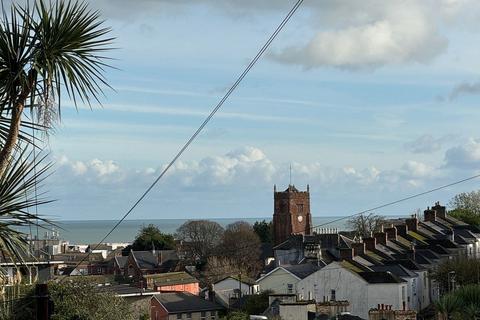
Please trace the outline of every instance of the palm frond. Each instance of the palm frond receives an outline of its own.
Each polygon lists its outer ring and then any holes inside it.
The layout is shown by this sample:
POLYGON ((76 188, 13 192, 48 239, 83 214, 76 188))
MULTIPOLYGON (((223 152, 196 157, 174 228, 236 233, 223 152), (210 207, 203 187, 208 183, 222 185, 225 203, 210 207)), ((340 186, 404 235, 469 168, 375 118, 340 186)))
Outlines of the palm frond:
POLYGON ((37 215, 30 213, 29 209, 52 201, 43 197, 39 198, 35 195, 35 188, 38 188, 48 175, 48 170, 52 167, 50 163, 45 164, 46 160, 45 156, 39 157, 36 161, 32 161, 32 152, 27 152, 25 148, 8 164, 7 168, 0 177, 0 252, 4 258, 8 257, 13 261, 22 262, 26 253, 28 253, 28 243, 25 234, 18 230, 19 228, 29 226, 40 226, 40 223, 52 224, 49 220, 37 215))
POLYGON ((104 27, 98 11, 89 10, 87 4, 82 2, 58 1, 53 5, 47 6, 44 0, 39 0, 36 4, 34 13, 39 19, 31 18, 31 28, 38 38, 33 65, 42 78, 43 86, 41 94, 47 100, 54 93, 60 105, 61 89, 63 83, 67 93, 77 106, 77 99, 90 105, 92 98, 99 102, 99 97, 103 92, 103 86, 109 87, 104 76, 104 68, 110 66, 104 61, 108 59, 101 54, 110 48, 113 38, 105 36, 110 32, 110 28, 104 27))

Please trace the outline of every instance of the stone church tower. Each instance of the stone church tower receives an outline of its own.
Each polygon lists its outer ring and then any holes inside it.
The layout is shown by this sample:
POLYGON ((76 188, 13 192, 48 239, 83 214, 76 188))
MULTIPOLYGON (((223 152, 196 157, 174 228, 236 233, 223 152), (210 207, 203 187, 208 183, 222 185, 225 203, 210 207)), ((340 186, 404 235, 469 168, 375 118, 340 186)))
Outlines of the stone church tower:
POLYGON ((289 185, 285 191, 281 192, 276 192, 276 185, 274 188, 274 204, 273 225, 274 245, 278 245, 287 239, 291 234, 311 234, 312 222, 310 208, 310 202, 309 187, 307 184, 307 191, 300 191, 293 185, 289 185))

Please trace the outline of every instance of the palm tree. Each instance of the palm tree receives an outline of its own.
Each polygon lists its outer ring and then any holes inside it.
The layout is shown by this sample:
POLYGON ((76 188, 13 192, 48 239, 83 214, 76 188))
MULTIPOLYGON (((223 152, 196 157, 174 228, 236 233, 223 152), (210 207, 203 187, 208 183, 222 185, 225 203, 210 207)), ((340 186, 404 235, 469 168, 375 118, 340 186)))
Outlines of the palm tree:
POLYGON ((0 18, 0 256, 9 257, 21 262, 26 246, 24 234, 18 231, 18 227, 31 225, 40 222, 50 222, 29 213, 28 208, 49 202, 44 199, 38 199, 32 192, 46 176, 49 165, 42 165, 43 158, 37 161, 35 154, 38 148, 37 139, 24 132, 26 128, 47 132, 55 120, 59 118, 61 110, 60 106, 62 91, 66 93, 76 106, 79 101, 90 105, 92 100, 98 101, 104 87, 108 87, 103 71, 108 65, 103 53, 110 48, 113 38, 107 36, 111 29, 105 27, 97 11, 91 11, 85 3, 60 0, 56 1, 38 0, 32 5, 18 6, 13 4, 9 10, 3 9, 0 18), (31 112, 29 122, 25 121, 27 117, 27 111, 31 112))
POLYGON ((90 105, 92 99, 98 101, 99 95, 103 93, 102 87, 108 86, 104 76, 104 68, 109 66, 105 63, 107 58, 103 56, 103 52, 109 49, 113 38, 107 37, 110 29, 103 26, 103 21, 99 19, 98 11, 90 11, 85 3, 60 1, 46 3, 44 0, 39 0, 31 7, 27 6, 23 7, 12 5, 10 12, 3 11, 3 18, 0 22, 0 117, 9 119, 9 125, 5 129, 0 146, 0 175, 5 169, 17 144, 24 113, 26 107, 35 113, 37 121, 48 127, 54 119, 60 115, 60 103, 63 89, 76 105, 79 100, 90 105))

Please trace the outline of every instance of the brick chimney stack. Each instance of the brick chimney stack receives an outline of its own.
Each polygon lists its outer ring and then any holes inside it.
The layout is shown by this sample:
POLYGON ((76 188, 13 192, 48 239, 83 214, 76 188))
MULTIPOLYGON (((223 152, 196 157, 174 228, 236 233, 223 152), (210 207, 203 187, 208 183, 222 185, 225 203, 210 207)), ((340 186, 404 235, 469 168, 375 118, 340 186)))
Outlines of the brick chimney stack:
POLYGON ((435 210, 428 208, 424 212, 424 221, 433 222, 437 221, 436 220, 436 216, 437 212, 435 210))
POLYGON ((354 249, 350 248, 341 248, 340 251, 340 256, 342 260, 349 259, 353 259, 354 253, 354 249))
POLYGON ((399 235, 403 236, 407 235, 409 229, 407 225, 408 224, 400 224, 402 225, 397 225, 396 228, 399 235))
POLYGON ((365 243, 365 249, 371 251, 376 249, 376 238, 372 237, 367 237, 369 238, 363 238, 363 242, 365 243))
POLYGON ((410 218, 406 219, 406 224, 408 228, 408 230, 415 231, 419 230, 418 229, 418 219, 415 215, 410 218))
POLYGON ((396 227, 392 225, 390 228, 386 228, 385 231, 388 240, 397 240, 397 229, 396 227))
POLYGON ((436 205, 432 207, 432 210, 435 210, 436 212, 437 217, 444 219, 446 218, 446 208, 445 206, 441 206, 439 202, 438 201, 434 204, 436 205))
POLYGON ((386 233, 382 231, 383 232, 376 232, 374 235, 375 240, 376 238, 376 243, 383 244, 381 245, 386 245, 387 243, 387 235, 386 233))
POLYGON ((365 254, 365 243, 363 242, 356 242, 358 243, 353 243, 352 246, 354 254, 354 256, 359 256, 357 255, 365 254))

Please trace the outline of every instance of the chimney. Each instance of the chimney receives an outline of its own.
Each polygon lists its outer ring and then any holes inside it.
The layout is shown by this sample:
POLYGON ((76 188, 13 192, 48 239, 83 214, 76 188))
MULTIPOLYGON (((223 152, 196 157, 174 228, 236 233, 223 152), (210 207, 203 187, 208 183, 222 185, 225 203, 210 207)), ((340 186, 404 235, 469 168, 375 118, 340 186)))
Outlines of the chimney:
POLYGON ((375 250, 376 246, 376 238, 372 237, 367 237, 369 238, 363 238, 363 242, 365 243, 365 249, 370 251, 375 250))
POLYGON ((434 204, 436 205, 432 207, 433 208, 431 209, 436 211, 436 215, 440 218, 445 219, 446 217, 446 208, 445 206, 441 206, 439 202, 438 201, 434 204))
POLYGON ((436 220, 436 211, 432 209, 426 208, 428 209, 424 211, 424 221, 433 222, 437 221, 436 220))
POLYGON ((365 243, 363 242, 355 242, 357 243, 353 243, 352 245, 354 256, 359 256, 357 255, 365 254, 365 243))
POLYGON ((353 259, 353 249, 351 248, 341 248, 340 251, 340 256, 342 260, 349 259, 353 259))
POLYGON ((397 225, 396 228, 399 235, 403 236, 407 235, 409 229, 407 225, 405 224, 401 224, 403 225, 397 225))
POLYGON ((418 220, 416 216, 414 216, 411 218, 406 219, 406 222, 405 222, 408 228, 408 230, 415 231, 417 231, 418 227, 418 220))
POLYGON ((392 227, 388 228, 385 229, 385 233, 386 233, 388 241, 389 240, 397 240, 397 228, 392 225, 392 227))
POLYGON ((376 238, 376 243, 383 244, 381 245, 386 245, 387 239, 387 235, 386 233, 382 231, 383 232, 376 232, 374 235, 375 240, 376 238))

